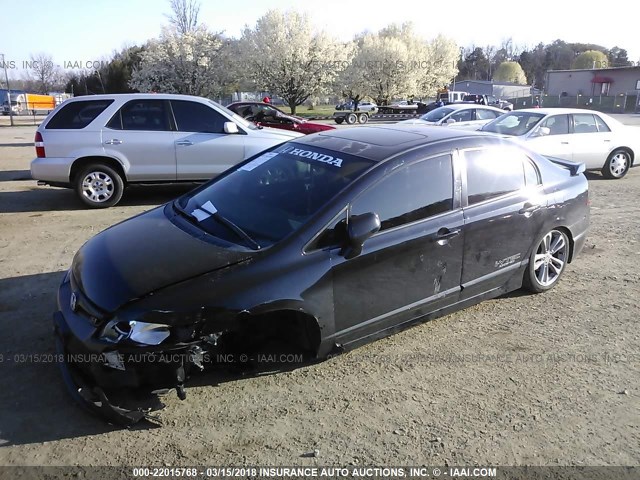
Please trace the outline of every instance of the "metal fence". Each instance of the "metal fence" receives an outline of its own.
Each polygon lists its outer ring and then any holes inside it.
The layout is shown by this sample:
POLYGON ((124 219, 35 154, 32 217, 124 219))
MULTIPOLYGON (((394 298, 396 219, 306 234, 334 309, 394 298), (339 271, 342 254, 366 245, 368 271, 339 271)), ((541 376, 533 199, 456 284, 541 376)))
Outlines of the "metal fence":
POLYGON ((566 96, 542 94, 507 99, 514 104, 514 109, 529 108, 537 106, 544 107, 565 107, 591 109, 605 112, 616 113, 640 113, 640 107, 637 94, 622 94, 614 96, 598 96, 578 95, 566 96))

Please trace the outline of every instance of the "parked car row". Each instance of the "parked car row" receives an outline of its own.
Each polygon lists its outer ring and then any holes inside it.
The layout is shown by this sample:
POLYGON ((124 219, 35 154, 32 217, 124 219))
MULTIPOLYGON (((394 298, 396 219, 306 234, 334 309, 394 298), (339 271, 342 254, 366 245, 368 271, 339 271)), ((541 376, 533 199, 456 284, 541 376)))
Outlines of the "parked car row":
MULTIPOLYGON (((73 188, 81 200, 89 207, 108 207, 118 203, 127 185, 138 183, 205 181, 259 152, 301 135, 330 130, 335 127, 288 115, 269 104, 258 102, 238 102, 225 108, 208 99, 177 95, 159 95, 130 94, 126 95, 100 95, 69 99, 48 116, 39 127, 35 136, 37 158, 31 164, 32 177, 43 184, 73 188)), ((406 123, 421 125, 447 126, 459 129, 475 129, 523 142, 541 154, 585 163, 588 169, 599 169, 606 178, 623 178, 634 163, 639 142, 628 128, 606 114, 578 109, 538 109, 519 110, 505 114, 497 108, 470 103, 454 103, 436 109, 406 123)))
POLYGON ((526 143, 527 147, 543 155, 585 163, 587 169, 600 171, 605 178, 616 179, 623 178, 634 164, 636 153, 640 151, 640 141, 637 137, 637 133, 606 114, 589 110, 549 108, 544 109, 538 108, 520 110, 507 113, 497 108, 469 103, 454 103, 437 108, 418 118, 404 121, 402 123, 430 126, 443 126, 482 131, 526 143))

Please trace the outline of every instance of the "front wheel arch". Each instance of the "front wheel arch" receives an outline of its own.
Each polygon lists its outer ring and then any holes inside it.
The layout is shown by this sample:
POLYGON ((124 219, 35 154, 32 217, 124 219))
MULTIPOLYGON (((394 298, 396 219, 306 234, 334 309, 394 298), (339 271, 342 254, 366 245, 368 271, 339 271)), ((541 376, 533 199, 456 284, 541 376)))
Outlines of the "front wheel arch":
POLYGON ((231 333, 231 341, 235 344, 232 348, 260 349, 265 341, 281 341, 283 345, 291 346, 295 349, 304 352, 306 359, 312 359, 317 358, 321 342, 321 330, 317 318, 306 312, 298 310, 280 309, 251 314, 246 311, 238 317, 241 327, 231 333))

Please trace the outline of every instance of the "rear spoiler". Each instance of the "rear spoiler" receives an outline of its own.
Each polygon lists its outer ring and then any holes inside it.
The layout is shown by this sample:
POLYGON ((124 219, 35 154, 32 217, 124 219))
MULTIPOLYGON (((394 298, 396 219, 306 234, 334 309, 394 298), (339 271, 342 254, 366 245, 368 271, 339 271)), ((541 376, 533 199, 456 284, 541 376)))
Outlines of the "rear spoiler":
POLYGON ((575 162, 554 157, 546 156, 547 159, 554 163, 566 168, 570 171, 571 176, 575 176, 585 172, 586 168, 585 164, 581 162, 575 162))

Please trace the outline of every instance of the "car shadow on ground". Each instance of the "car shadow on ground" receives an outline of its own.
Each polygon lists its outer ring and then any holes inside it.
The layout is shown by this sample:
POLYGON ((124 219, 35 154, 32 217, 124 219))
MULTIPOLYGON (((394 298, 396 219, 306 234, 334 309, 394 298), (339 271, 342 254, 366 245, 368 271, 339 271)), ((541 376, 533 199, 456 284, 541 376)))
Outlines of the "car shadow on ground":
POLYGON ((2 170, 0 173, 0 182, 17 181, 31 180, 31 175, 29 170, 2 170))
MULTIPOLYGON (((88 209, 76 196, 75 192, 70 189, 33 186, 27 190, 15 191, 0 191, 0 213, 84 210, 88 209)), ((187 183, 183 184, 149 185, 137 185, 127 188, 121 201, 117 206, 153 206, 165 203, 195 188, 198 184, 187 183)), ((11 175, 20 176, 22 171, 11 171, 0 174, 0 181, 18 180, 18 178, 5 178, 11 175)))
POLYGON ((0 147, 34 147, 34 142, 19 142, 17 143, 0 143, 0 147))
POLYGON ((64 272, 53 272, 0 279, 0 392, 0 446, 27 444, 91 435, 107 432, 116 428, 87 414, 75 405, 66 391, 55 358, 52 331, 52 314, 55 309, 55 295, 64 272))
POLYGON ((599 172, 591 171, 585 171, 584 174, 586 178, 590 181, 593 181, 610 180, 606 178, 599 172))
MULTIPOLYGON (((39 274, 0 279, 0 392, 0 447, 5 446, 37 443, 106 433, 124 428, 108 424, 106 420, 86 411, 74 402, 64 384, 55 352, 52 323, 52 314, 56 309, 55 300, 58 287, 64 275, 64 270, 39 274)), ((255 359, 217 366, 192 376, 186 383, 187 402, 195 400, 189 397, 190 387, 203 386, 215 386, 223 383, 292 370, 315 363, 299 356, 283 363, 270 362, 267 356, 256 364, 255 359)), ((153 429, 162 426, 162 411, 159 411, 160 423, 143 421, 130 428, 137 430, 153 429)), ((140 401, 141 406, 154 403, 153 398, 147 396, 148 400, 140 401)), ((175 390, 165 394, 176 395, 175 390)))

